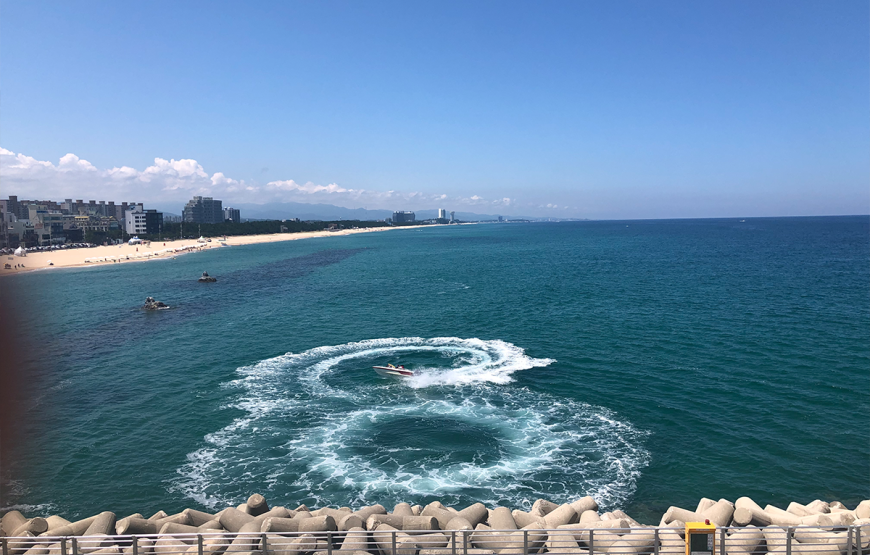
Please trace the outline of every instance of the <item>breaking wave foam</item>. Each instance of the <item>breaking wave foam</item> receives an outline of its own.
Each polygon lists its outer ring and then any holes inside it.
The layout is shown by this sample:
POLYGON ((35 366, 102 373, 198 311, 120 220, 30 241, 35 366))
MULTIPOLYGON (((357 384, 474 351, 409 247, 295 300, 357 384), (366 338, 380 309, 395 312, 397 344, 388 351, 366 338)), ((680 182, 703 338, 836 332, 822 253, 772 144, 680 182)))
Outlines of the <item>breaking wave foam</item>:
POLYGON ((256 490, 279 502, 323 505, 432 500, 460 504, 478 501, 523 506, 542 496, 558 501, 591 494, 606 506, 621 503, 632 491, 649 455, 641 446, 644 434, 606 409, 509 384, 516 372, 549 365, 556 361, 529 357, 523 349, 504 341, 454 338, 387 338, 323 347, 272 358, 238 370, 240 378, 225 385, 239 391, 228 407, 245 412, 228 426, 205 437, 205 445, 189 454, 173 487, 206 506, 216 507, 237 502, 256 490), (416 376, 402 380, 378 377, 370 367, 388 362, 411 364, 416 376))

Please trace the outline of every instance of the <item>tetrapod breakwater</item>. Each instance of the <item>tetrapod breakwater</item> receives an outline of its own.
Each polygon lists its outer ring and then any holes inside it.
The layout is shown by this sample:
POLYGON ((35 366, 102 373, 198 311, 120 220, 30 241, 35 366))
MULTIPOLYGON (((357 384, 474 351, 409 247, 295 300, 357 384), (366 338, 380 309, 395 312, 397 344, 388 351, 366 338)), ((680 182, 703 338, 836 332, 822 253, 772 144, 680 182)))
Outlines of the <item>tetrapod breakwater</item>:
POLYGON ((763 507, 745 496, 734 501, 702 498, 694 509, 671 506, 657 524, 642 524, 621 510, 601 512, 595 499, 586 496, 570 503, 557 504, 544 499, 537 500, 528 511, 503 507, 489 508, 480 503, 461 508, 445 506, 436 501, 425 506, 399 503, 390 511, 378 504, 357 508, 270 507, 264 496, 255 493, 243 504, 212 513, 189 509, 170 515, 161 510, 148 517, 138 513, 120 518, 108 511, 72 522, 57 515, 37 516, 10 510, 0 520, 2 555, 221 555, 225 553, 252 555, 520 555, 543 553, 627 555, 675 555, 687 553, 686 523, 699 522, 715 525, 710 545, 713 553, 744 555, 786 555, 812 553, 822 555, 870 555, 870 499, 850 509, 840 502, 816 500, 806 504, 792 502, 785 509, 771 505, 763 507))

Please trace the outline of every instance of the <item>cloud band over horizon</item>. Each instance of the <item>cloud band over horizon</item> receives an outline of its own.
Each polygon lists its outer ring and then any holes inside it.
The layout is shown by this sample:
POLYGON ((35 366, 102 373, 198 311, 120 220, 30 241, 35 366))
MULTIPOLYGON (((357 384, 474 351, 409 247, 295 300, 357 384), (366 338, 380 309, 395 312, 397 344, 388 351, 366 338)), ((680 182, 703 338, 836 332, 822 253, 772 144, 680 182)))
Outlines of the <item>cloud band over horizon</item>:
MULTIPOLYGON (((230 178, 220 171, 210 174, 195 160, 154 158, 154 164, 142 170, 126 166, 101 169, 71 153, 65 155, 55 164, 0 147, 0 173, 3 177, 4 193, 35 200, 79 198, 150 203, 186 202, 195 195, 216 197, 228 204, 241 203, 265 204, 275 202, 327 203, 348 208, 388 209, 393 210, 443 208, 520 208, 516 200, 509 197, 490 199, 475 194, 467 197, 390 190, 382 191, 348 188, 335 183, 323 185, 310 182, 299 183, 294 180, 274 180, 263 184, 230 178)), ((547 203, 548 209, 569 208, 547 203)))

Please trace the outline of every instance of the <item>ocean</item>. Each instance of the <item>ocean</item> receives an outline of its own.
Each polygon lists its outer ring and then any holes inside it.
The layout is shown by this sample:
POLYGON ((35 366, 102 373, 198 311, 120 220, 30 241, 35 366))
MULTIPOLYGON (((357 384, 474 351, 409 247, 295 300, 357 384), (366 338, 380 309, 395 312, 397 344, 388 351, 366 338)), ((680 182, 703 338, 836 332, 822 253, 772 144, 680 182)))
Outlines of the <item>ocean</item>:
POLYGON ((752 497, 762 505, 835 499, 851 505, 870 495, 870 217, 854 217, 517 223, 432 227, 226 248, 141 263, 36 272, 0 280, 0 302, 18 354, 15 408, 0 471, 3 505, 74 519, 108 509, 121 514, 224 508, 258 491, 273 505, 336 506, 402 502, 527 507, 541 496, 559 503, 592 494, 605 509, 621 508, 636 518, 655 524, 670 504, 693 509, 699 498, 752 497), (418 374, 407 381, 377 376, 372 365, 403 364, 418 374), (149 295, 172 306, 171 311, 145 312, 139 308, 149 295), (197 283, 202 270, 218 278, 217 284, 197 283))

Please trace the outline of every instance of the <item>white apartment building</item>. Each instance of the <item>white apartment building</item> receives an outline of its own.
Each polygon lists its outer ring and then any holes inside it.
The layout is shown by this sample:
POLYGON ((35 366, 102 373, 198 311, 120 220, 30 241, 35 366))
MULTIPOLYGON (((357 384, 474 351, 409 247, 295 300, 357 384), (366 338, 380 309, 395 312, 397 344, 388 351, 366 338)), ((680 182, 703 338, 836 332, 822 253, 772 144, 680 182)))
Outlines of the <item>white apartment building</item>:
POLYGON ((130 209, 125 212, 125 229, 127 234, 134 235, 145 234, 147 227, 146 217, 143 205, 139 204, 130 209))

